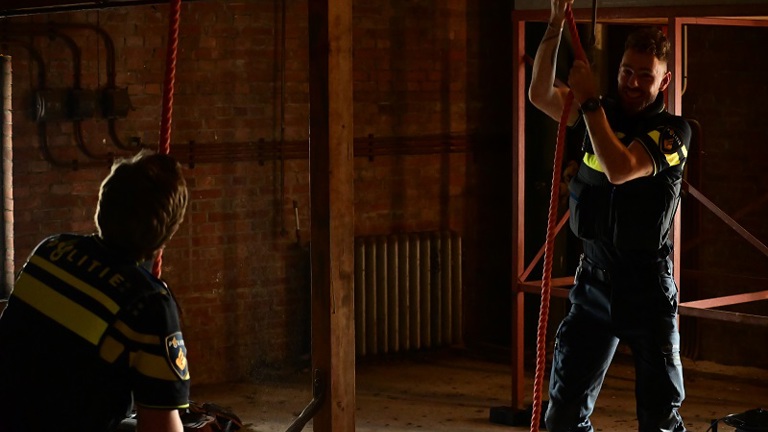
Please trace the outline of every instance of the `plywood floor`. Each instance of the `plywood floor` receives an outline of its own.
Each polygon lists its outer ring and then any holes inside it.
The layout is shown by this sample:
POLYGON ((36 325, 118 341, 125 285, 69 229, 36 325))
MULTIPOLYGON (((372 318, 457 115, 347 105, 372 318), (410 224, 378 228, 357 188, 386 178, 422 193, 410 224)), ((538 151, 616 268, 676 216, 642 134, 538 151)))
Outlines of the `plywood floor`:
MULTIPOLYGON (((529 425, 513 426, 496 424, 489 421, 491 407, 508 407, 511 393, 509 366, 477 359, 460 350, 449 350, 358 362, 356 377, 356 431, 365 432, 436 431, 447 432, 496 431, 529 431, 529 425)), ((311 399, 311 376, 309 370, 279 373, 263 372, 250 383, 192 387, 192 399, 201 402, 211 402, 230 408, 246 423, 245 430, 251 432, 284 432, 311 399)), ((705 362, 684 360, 687 397, 681 411, 689 431, 705 432, 713 419, 757 408, 768 408, 768 369, 727 367, 705 362)), ((617 357, 610 370, 592 419, 597 431, 626 432, 637 430, 634 411, 633 384, 633 370, 627 358, 617 357)), ((719 431, 734 431, 721 423, 719 431)), ((311 420, 303 430, 313 431, 311 420)))

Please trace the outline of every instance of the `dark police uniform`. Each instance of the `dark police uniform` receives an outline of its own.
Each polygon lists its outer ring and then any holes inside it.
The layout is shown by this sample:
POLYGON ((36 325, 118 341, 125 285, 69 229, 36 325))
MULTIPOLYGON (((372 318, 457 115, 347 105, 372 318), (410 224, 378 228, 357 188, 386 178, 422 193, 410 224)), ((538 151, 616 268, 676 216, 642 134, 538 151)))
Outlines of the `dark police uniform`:
POLYGON ((40 243, 24 267, 0 321, 0 432, 41 431, 111 431, 130 411, 133 403, 149 408, 176 409, 188 407, 189 375, 184 340, 180 330, 177 304, 165 284, 135 262, 120 256, 103 245, 97 237, 65 234, 51 237, 40 243))
POLYGON ((677 323, 677 288, 672 275, 670 228, 679 201, 683 169, 690 145, 691 130, 685 119, 666 112, 661 93, 654 103, 634 116, 626 116, 615 101, 604 100, 603 105, 612 130, 625 146, 638 139, 653 160, 653 174, 616 185, 610 183, 592 150, 588 135, 585 140, 585 155, 578 172, 570 184, 570 228, 583 242, 583 254, 569 298, 573 305, 557 331, 549 393, 550 399, 546 419, 550 431, 593 431, 589 418, 605 375, 619 342, 625 342, 631 349, 635 360, 637 412, 640 431, 685 431, 678 409, 684 397, 684 391, 677 323))

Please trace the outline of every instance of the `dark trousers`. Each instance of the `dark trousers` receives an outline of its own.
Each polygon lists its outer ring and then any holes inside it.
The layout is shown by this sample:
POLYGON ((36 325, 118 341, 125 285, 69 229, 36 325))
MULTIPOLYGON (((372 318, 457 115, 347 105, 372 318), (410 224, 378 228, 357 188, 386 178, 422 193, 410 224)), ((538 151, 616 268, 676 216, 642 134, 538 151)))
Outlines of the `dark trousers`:
POLYGON ((607 271, 596 266, 584 258, 578 270, 575 284, 569 296, 573 306, 558 328, 549 388, 549 401, 545 419, 549 432, 594 431, 590 419, 606 373, 620 341, 627 344, 632 351, 636 375, 636 407, 639 432, 664 431, 683 432, 685 428, 678 410, 684 398, 683 378, 679 350, 679 335, 677 325, 677 289, 671 274, 671 266, 668 260, 644 268, 621 271, 607 271))

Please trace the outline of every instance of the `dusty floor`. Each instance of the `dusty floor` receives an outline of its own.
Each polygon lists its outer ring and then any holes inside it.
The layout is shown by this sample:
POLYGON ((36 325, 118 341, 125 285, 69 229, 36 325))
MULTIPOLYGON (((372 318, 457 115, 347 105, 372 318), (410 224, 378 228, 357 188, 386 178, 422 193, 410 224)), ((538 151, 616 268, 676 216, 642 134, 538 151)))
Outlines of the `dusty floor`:
MULTIPOLYGON (((356 430, 362 432, 385 431, 529 431, 529 426, 510 426, 491 423, 489 417, 491 407, 508 407, 511 391, 508 365, 474 359, 459 350, 445 352, 422 353, 394 359, 358 362, 356 375, 357 411, 355 419, 356 430)), ((757 408, 768 408, 768 369, 726 367, 704 362, 684 361, 687 398, 681 411, 690 432, 706 432, 712 419, 757 408)), ((252 383, 193 387, 191 399, 202 402, 212 402, 229 408, 244 420, 248 432, 284 432, 311 399, 310 372, 301 370, 278 379, 263 377, 252 383)), ((625 358, 617 357, 609 372, 592 419, 597 431, 623 432, 636 430, 633 393, 633 370, 625 358)), ((721 423, 718 430, 731 432, 735 429, 721 423)), ((311 420, 303 430, 312 431, 311 420)))

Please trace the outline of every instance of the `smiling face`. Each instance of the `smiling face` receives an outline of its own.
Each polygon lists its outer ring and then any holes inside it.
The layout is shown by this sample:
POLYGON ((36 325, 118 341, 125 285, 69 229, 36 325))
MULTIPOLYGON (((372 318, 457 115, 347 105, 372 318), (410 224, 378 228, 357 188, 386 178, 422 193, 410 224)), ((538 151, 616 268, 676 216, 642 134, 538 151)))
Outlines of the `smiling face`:
POLYGON ((652 54, 629 49, 624 54, 619 68, 618 79, 618 90, 622 107, 627 114, 635 114, 642 110, 655 101, 658 94, 666 89, 671 79, 671 74, 667 69, 666 61, 661 61, 652 54))

